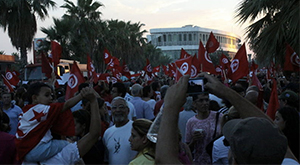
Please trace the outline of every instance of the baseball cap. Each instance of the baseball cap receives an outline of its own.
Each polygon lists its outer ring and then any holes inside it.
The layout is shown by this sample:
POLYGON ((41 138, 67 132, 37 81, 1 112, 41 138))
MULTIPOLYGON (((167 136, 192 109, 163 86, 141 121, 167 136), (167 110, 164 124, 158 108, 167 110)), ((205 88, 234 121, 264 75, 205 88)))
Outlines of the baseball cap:
POLYGON ((279 164, 283 161, 287 148, 288 143, 286 137, 279 132, 279 129, 266 119, 262 118, 250 117, 245 119, 234 119, 229 121, 225 124, 223 128, 223 132, 225 139, 229 142, 231 150, 238 164, 279 164))
POLYGON ((289 101, 289 102, 293 102, 298 101, 299 98, 297 94, 294 92, 290 90, 286 90, 280 94, 279 99, 283 99, 289 101))

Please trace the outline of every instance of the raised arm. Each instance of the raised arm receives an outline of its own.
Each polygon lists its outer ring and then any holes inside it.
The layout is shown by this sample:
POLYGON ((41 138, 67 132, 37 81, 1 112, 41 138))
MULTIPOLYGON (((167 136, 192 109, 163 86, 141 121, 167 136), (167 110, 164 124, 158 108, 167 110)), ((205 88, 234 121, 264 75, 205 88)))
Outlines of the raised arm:
MULTIPOLYGON (((96 97, 92 88, 87 87, 87 88, 82 89, 81 94, 82 92, 83 97, 89 100, 90 101, 91 109, 91 120, 89 132, 82 138, 78 141, 77 146, 81 157, 85 155, 92 147, 97 141, 100 136, 101 132, 101 118, 100 116, 98 102, 96 97)), ((103 109, 104 101, 102 100, 100 104, 102 104, 101 109, 102 111, 103 109)))
POLYGON ((178 83, 172 86, 168 89, 166 94, 164 98, 164 105, 160 128, 159 128, 157 144, 156 146, 155 161, 156 164, 181 164, 178 158, 179 147, 178 128, 178 120, 180 109, 184 104, 186 100, 186 95, 188 83, 189 76, 183 76, 178 83))

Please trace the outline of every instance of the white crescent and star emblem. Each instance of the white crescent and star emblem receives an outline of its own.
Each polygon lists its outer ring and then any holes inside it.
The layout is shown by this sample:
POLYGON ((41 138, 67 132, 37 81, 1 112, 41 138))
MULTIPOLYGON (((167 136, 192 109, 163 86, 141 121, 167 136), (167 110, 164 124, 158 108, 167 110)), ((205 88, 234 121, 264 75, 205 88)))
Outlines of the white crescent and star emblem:
POLYGON ((239 60, 238 59, 234 59, 231 64, 230 66, 232 71, 232 73, 236 72, 239 67, 239 60))
POLYGON ((11 80, 13 77, 12 73, 11 72, 7 72, 6 74, 6 78, 7 80, 11 80))
POLYGON ((196 77, 197 71, 196 67, 193 65, 191 67, 191 75, 192 79, 194 77, 196 77))
POLYGON ((300 60, 297 54, 296 53, 295 51, 291 56, 291 58, 290 59, 293 65, 300 66, 300 60))
POLYGON ((184 62, 181 66, 180 68, 184 74, 188 71, 189 67, 188 63, 186 62, 184 62))
POLYGON ((212 63, 212 62, 206 50, 204 56, 207 62, 212 63))
POLYGON ((71 75, 68 82, 68 86, 72 89, 76 87, 78 83, 78 81, 77 77, 73 74, 71 74, 71 75))

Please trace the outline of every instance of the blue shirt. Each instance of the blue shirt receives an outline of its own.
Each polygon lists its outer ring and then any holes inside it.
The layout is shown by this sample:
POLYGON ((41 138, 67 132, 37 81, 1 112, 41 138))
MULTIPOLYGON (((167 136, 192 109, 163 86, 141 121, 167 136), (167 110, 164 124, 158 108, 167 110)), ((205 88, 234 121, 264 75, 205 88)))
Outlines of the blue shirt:
POLYGON ((6 111, 3 107, 3 112, 5 112, 8 116, 10 120, 10 125, 11 129, 9 133, 9 134, 14 135, 15 135, 17 130, 19 119, 18 121, 19 116, 22 112, 22 110, 19 106, 11 104, 13 105, 8 109, 6 111))
POLYGON ((136 119, 143 118, 145 118, 151 120, 155 118, 154 113, 153 115, 153 111, 148 103, 144 101, 139 97, 133 97, 130 101, 134 106, 136 110, 136 119))

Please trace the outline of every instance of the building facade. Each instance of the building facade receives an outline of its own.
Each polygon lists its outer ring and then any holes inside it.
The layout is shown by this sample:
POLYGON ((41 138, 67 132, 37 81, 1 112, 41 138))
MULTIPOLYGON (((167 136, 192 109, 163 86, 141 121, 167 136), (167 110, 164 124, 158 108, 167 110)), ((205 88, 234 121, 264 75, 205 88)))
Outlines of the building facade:
POLYGON ((219 50, 222 50, 228 53, 230 57, 233 57, 238 50, 241 45, 240 43, 241 41, 240 37, 234 34, 227 32, 219 30, 204 28, 197 26, 187 25, 180 28, 164 28, 150 29, 150 35, 146 35, 149 42, 158 48, 160 48, 164 54, 174 59, 178 59, 180 56, 181 47, 182 48, 187 51, 190 55, 198 54, 199 43, 200 39, 205 46, 211 32, 215 35, 220 44, 219 50))

